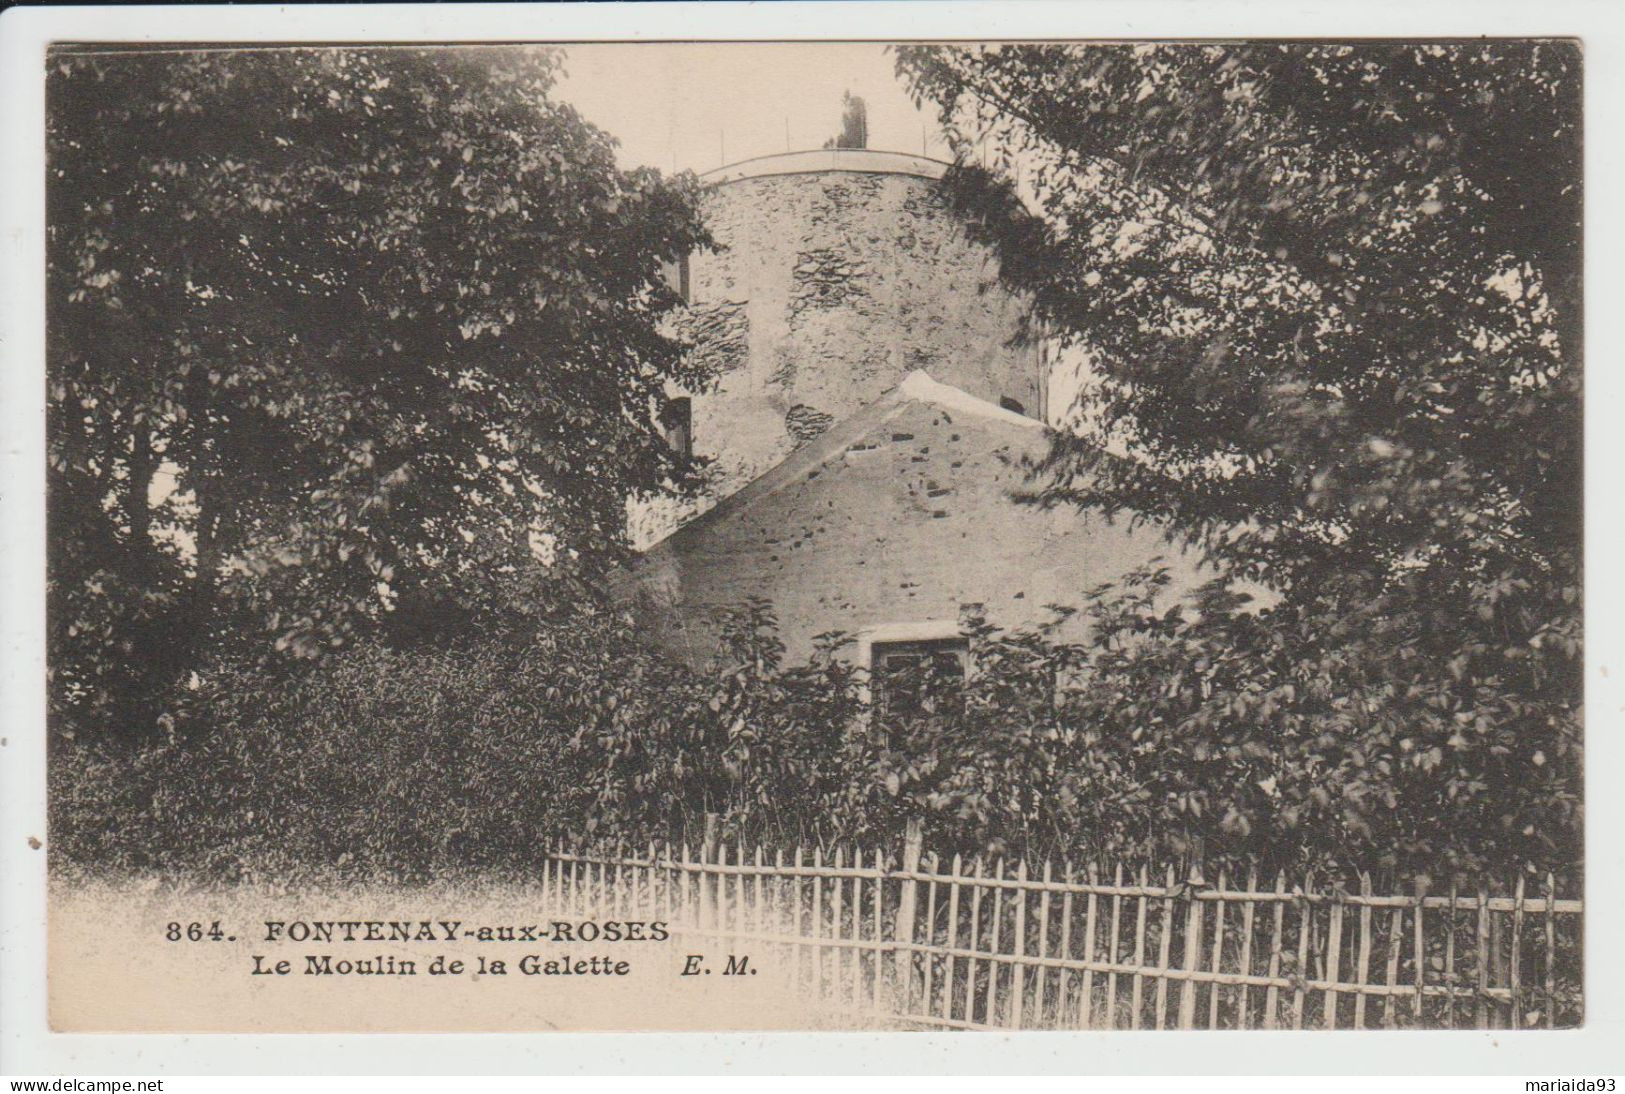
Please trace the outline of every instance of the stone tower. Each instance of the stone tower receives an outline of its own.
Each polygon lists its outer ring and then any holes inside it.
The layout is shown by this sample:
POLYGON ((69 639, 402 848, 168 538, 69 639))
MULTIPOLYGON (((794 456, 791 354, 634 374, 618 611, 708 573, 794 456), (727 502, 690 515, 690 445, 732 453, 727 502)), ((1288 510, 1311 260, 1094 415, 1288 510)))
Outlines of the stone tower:
POLYGON ((645 547, 783 461, 793 451, 880 397, 915 370, 1019 414, 1043 421, 1046 385, 1039 349, 1016 341, 1027 308, 1000 285, 994 254, 970 240, 936 189, 947 164, 922 157, 860 149, 826 149, 757 158, 706 174, 705 214, 719 250, 694 254, 677 277, 690 306, 680 323, 703 359, 718 371, 716 386, 706 392, 672 393, 688 402, 674 407, 683 442, 713 461, 707 493, 696 502, 636 506, 630 516, 633 542, 645 547))
MULTIPOLYGON (((719 377, 714 388, 672 395, 671 440, 713 458, 710 492, 696 503, 641 511, 640 552, 614 580, 612 594, 634 614, 648 640, 682 660, 701 665, 717 655, 725 615, 751 598, 771 603, 789 664, 808 658, 822 634, 851 638, 838 654, 871 671, 927 655, 969 663, 970 649, 959 619, 972 605, 987 621, 1010 630, 1053 620, 1050 604, 1079 608, 1094 589, 1145 566, 1167 566, 1169 599, 1186 595, 1203 580, 1198 556, 1164 541, 1162 528, 1122 515, 1020 504, 1016 496, 1029 483, 1023 465, 1048 451, 1045 360, 1037 345, 1021 340, 1027 303, 1002 289, 992 251, 972 242, 938 190, 945 164, 917 157, 855 149, 830 149, 750 160, 709 174, 704 202, 718 251, 696 255, 673 277, 690 303, 680 319, 691 342, 719 377)), ((1066 640, 1084 640, 1088 616, 1076 612, 1055 633, 1066 640)))

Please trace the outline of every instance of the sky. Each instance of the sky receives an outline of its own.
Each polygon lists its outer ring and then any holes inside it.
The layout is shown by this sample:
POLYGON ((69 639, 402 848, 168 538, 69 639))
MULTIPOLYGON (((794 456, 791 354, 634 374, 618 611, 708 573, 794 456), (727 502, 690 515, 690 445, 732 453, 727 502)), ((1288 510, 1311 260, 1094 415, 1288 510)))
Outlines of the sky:
POLYGON ((617 43, 567 46, 565 74, 556 97, 572 104, 590 121, 619 139, 622 168, 644 165, 660 169, 704 171, 757 156, 819 148, 840 129, 844 91, 867 100, 870 148, 950 158, 932 111, 916 109, 894 72, 894 58, 880 43, 617 43))

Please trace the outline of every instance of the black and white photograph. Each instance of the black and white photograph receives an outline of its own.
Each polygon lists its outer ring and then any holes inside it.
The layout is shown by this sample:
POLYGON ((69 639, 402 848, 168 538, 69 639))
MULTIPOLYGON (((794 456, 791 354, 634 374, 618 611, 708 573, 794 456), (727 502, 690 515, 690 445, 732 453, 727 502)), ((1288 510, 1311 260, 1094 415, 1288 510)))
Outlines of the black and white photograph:
POLYGON ((1584 42, 1552 36, 401 42, 53 40, 44 54, 44 732, 49 1022, 57 1032, 1028 1031, 1556 1031, 1587 1025, 1583 382, 1584 42))

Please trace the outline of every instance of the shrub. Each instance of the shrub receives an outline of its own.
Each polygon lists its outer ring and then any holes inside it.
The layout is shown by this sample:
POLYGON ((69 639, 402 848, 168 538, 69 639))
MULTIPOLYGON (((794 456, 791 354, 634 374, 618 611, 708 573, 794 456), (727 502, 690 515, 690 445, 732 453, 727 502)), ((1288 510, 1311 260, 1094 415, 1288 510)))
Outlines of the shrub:
POLYGON ((921 680, 924 701, 906 718, 866 709, 861 672, 839 656, 843 636, 825 635, 808 664, 784 666, 770 606, 754 601, 730 614, 714 664, 694 671, 649 652, 626 622, 601 614, 543 628, 527 641, 478 636, 444 648, 358 648, 279 679, 241 665, 218 665, 177 705, 168 737, 136 749, 61 741, 52 768, 53 846, 61 861, 98 867, 282 880, 333 874, 403 879, 532 873, 551 844, 697 842, 710 813, 731 841, 890 844, 907 816, 924 816, 934 849, 1166 862, 1201 848, 1209 861, 1401 874, 1567 869, 1579 862, 1579 745, 1560 724, 1539 742, 1441 717, 1394 725, 1366 717, 1345 699, 1363 668, 1318 657, 1313 634, 1283 645, 1292 620, 1238 610, 1235 596, 1214 585, 1195 606, 1156 607, 1164 575, 1146 572, 1092 596, 1088 642, 1059 642, 1053 625, 1005 633, 971 612, 964 619, 974 670, 963 684, 921 680))

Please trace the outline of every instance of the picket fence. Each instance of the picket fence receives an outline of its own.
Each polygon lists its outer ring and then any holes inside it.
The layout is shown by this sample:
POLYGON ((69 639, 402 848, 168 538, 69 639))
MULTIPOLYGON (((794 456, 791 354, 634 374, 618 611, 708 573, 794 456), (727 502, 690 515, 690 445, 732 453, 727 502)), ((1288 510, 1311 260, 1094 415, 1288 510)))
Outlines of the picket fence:
POLYGON ((799 994, 838 1022, 923 1029, 1183 1029, 1556 1028, 1581 1024, 1581 900, 1559 898, 1551 874, 1532 893, 1521 876, 1508 894, 1461 892, 1378 895, 1365 875, 1351 889, 1307 876, 1291 886, 1283 873, 1261 887, 1257 878, 1204 877, 1199 866, 1131 869, 962 859, 922 852, 919 824, 909 824, 899 855, 846 847, 764 851, 713 841, 642 854, 552 851, 543 870, 544 899, 560 914, 655 917, 670 923, 678 942, 704 940, 773 965, 799 994))

